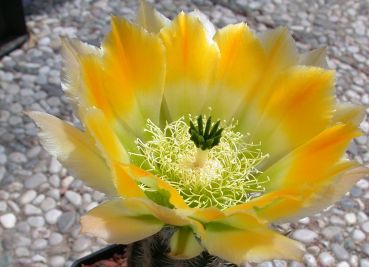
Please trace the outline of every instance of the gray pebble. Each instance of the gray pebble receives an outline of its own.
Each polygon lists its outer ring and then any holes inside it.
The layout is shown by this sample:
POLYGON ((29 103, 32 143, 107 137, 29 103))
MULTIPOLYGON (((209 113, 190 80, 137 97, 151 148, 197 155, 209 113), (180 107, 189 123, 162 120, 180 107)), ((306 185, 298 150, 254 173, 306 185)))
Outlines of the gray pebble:
POLYGON ((349 254, 344 247, 339 244, 335 243, 334 242, 331 246, 333 252, 338 260, 348 260, 350 255, 349 254))
POLYGON ((30 216, 32 217, 28 217, 27 220, 28 224, 33 227, 40 227, 44 226, 45 222, 44 218, 40 216, 30 216))
POLYGON ((68 212, 63 213, 59 218, 57 223, 59 231, 63 233, 65 233, 69 231, 74 224, 76 219, 76 213, 72 211, 68 211, 68 212))
POLYGON ((69 202, 75 206, 76 207, 82 206, 81 205, 82 203, 82 199, 81 195, 73 191, 68 190, 65 194, 65 196, 69 202))
POLYGON ((36 239, 33 243, 31 248, 33 249, 31 250, 44 250, 47 246, 47 241, 44 239, 36 239))
POLYGON ((25 181, 25 187, 29 189, 33 189, 37 187, 43 183, 47 182, 47 179, 45 175, 41 173, 37 173, 35 174, 29 178, 28 177, 25 181))
POLYGON ((306 243, 311 243, 315 241, 318 237, 318 235, 314 232, 310 230, 306 229, 297 229, 292 235, 292 237, 296 240, 306 243))
POLYGON ((51 234, 48 241, 51 246, 55 246, 60 244, 63 240, 63 236, 59 233, 56 232, 52 233, 51 234))
POLYGON ((20 199, 20 203, 23 205, 29 203, 33 201, 37 194, 35 190, 29 190, 25 192, 20 199))

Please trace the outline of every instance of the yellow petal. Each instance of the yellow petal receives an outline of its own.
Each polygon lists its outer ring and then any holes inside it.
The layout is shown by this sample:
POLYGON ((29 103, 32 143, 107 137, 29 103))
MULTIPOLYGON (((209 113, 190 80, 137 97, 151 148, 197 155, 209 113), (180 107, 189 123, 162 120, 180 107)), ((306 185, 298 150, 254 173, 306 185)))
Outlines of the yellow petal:
POLYGON ((365 115, 365 108, 364 106, 360 106, 349 103, 341 103, 337 105, 332 121, 332 124, 342 122, 340 123, 352 124, 355 126, 359 126, 365 115))
POLYGON ((164 224, 145 209, 138 209, 140 206, 135 203, 120 199, 116 199, 104 203, 91 210, 81 218, 81 231, 84 233, 89 233, 106 241, 112 243, 128 244, 148 237, 160 231, 164 224))
POLYGON ((80 97, 81 92, 83 91, 81 81, 81 72, 79 58, 85 56, 94 55, 101 58, 102 51, 96 47, 83 43, 76 39, 62 38, 62 53, 64 60, 64 65, 61 76, 62 78, 62 88, 71 98, 75 100, 80 97))
POLYGON ((287 28, 282 27, 278 27, 278 28, 266 31, 261 33, 259 37, 266 52, 266 56, 268 61, 267 68, 270 72, 269 74, 276 73, 289 67, 296 64, 298 61, 298 56, 296 47, 295 42, 292 37, 287 28))
POLYGON ((106 94, 116 114, 118 114, 120 119, 124 122, 139 136, 143 134, 143 127, 146 118, 150 118, 154 123, 158 123, 163 92, 165 69, 165 61, 164 48, 159 37, 146 31, 142 28, 130 23, 123 18, 112 17, 112 31, 108 34, 103 43, 104 56, 103 61, 106 74, 105 87, 106 94))
POLYGON ((93 139, 88 135, 75 128, 69 124, 62 121, 57 118, 50 115, 38 112, 30 112, 29 115, 42 130, 39 135, 42 143, 45 149, 54 156, 77 177, 96 189, 110 195, 116 195, 117 193, 108 167, 95 146, 93 139))
POLYGON ((323 210, 337 201, 353 186, 356 181, 369 173, 367 168, 358 167, 356 162, 342 162, 331 168, 329 174, 318 183, 311 183, 310 186, 301 186, 297 185, 293 187, 286 188, 282 188, 276 191, 266 194, 247 203, 232 207, 224 211, 228 215, 246 211, 255 210, 258 216, 269 221, 280 223, 288 221, 292 221, 300 219, 304 217, 312 215, 323 210))
POLYGON ((159 12, 149 3, 144 0, 140 0, 140 6, 137 15, 137 19, 136 19, 139 25, 143 27, 148 31, 152 33, 158 33, 161 29, 162 28, 170 23, 170 20, 164 16, 164 15, 159 12))
POLYGON ((169 26, 165 27, 159 32, 166 49, 166 80, 164 93, 168 107, 169 112, 173 120, 175 120, 184 115, 189 114, 201 114, 208 89, 209 80, 218 59, 219 53, 217 47, 213 41, 209 39, 205 28, 198 18, 192 15, 187 15, 182 12, 175 18, 169 26))
POLYGON ((206 106, 213 106, 213 115, 226 119, 230 119, 233 115, 235 111, 241 103, 243 104, 244 99, 248 94, 252 94, 251 90, 258 89, 255 86, 264 70, 266 64, 264 51, 260 42, 249 29, 245 23, 226 26, 218 31, 214 38, 220 50, 220 60, 216 71, 211 83, 211 89, 208 96, 206 106))
POLYGON ((155 189, 162 189, 167 191, 171 194, 169 200, 174 207, 179 208, 185 209, 189 207, 187 205, 185 202, 178 192, 172 186, 161 179, 142 169, 136 166, 132 165, 130 165, 130 166, 132 173, 138 181, 140 181, 149 186, 155 189))
POLYGON ((179 227, 173 235, 170 240, 170 250, 169 257, 179 260, 189 259, 198 256, 203 250, 203 248, 195 237, 191 228, 189 227, 179 227))
POLYGON ((297 242, 289 239, 269 229, 265 222, 260 221, 253 215, 245 213, 240 213, 221 220, 215 221, 205 225, 206 232, 201 238, 203 244, 211 255, 215 255, 238 265, 248 262, 259 262, 274 259, 286 259, 301 260, 304 250, 302 246, 297 242))
POLYGON ((327 69, 328 68, 328 64, 326 60, 326 48, 322 47, 322 48, 315 49, 304 54, 300 55, 299 61, 299 65, 313 66, 320 67, 327 69))
POLYGON ((115 161, 127 164, 129 163, 129 156, 127 152, 113 131, 102 111, 96 108, 89 108, 84 111, 83 118, 84 123, 91 133, 95 140, 98 148, 100 149, 105 156, 108 162, 115 161))
POLYGON ((305 199, 304 200, 300 209, 295 213, 290 212, 289 215, 283 218, 283 221, 296 221, 299 219, 309 216, 311 216, 327 208, 332 205, 343 197, 345 193, 347 193, 358 180, 369 174, 368 168, 362 167, 358 167, 352 168, 351 168, 330 179, 328 184, 322 187, 321 189, 305 199))
POLYGON ((130 171, 130 167, 113 161, 112 165, 114 181, 117 192, 118 191, 119 195, 126 198, 133 197, 140 197, 144 198, 145 196, 144 192, 140 189, 136 182, 136 181, 135 177, 132 177, 132 175, 130 171))
POLYGON ((334 79, 333 72, 313 67, 295 67, 280 76, 273 86, 273 90, 266 103, 262 104, 259 108, 263 113, 256 125, 256 130, 252 131, 252 135, 260 138, 262 145, 262 150, 270 152, 271 161, 285 154, 311 138, 326 128, 330 123, 334 106, 333 92, 334 88, 334 79), (275 141, 276 136, 282 136, 284 141, 280 143, 275 141))
POLYGON ((359 136, 360 134, 357 129, 349 125, 339 124, 325 130, 305 144, 301 146, 274 164, 264 172, 261 177, 269 176, 271 182, 267 185, 269 190, 275 190, 280 188, 284 188, 296 185, 302 186, 317 183, 322 177, 326 177, 330 170, 329 167, 335 165, 343 155, 350 141, 355 137, 359 136))

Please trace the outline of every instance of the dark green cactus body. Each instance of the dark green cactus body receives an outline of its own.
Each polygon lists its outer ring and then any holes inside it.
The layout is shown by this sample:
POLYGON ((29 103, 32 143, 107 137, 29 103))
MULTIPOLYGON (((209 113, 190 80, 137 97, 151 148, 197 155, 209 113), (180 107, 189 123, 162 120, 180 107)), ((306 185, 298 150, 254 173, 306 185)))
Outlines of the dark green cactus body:
POLYGON ((186 260, 176 260, 169 257, 168 254, 170 250, 169 245, 169 239, 173 232, 173 228, 165 228, 160 232, 153 236, 129 245, 128 244, 126 253, 128 262, 128 267, 236 267, 236 265, 229 263, 217 257, 211 255, 205 251, 198 256, 194 258, 186 260))

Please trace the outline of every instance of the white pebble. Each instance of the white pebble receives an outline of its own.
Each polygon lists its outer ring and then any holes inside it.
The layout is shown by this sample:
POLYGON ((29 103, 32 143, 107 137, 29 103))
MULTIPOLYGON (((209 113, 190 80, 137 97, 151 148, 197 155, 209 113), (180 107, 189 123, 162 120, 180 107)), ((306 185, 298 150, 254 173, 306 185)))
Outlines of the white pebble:
POLYGON ((17 221, 15 215, 11 213, 6 213, 8 214, 5 214, 1 216, 0 217, 0 221, 4 228, 13 228, 15 226, 16 222, 17 221))
POLYGON ((292 237, 297 240, 306 243, 310 243, 314 241, 318 238, 318 235, 314 232, 310 230, 306 229, 298 229, 293 233, 292 237))

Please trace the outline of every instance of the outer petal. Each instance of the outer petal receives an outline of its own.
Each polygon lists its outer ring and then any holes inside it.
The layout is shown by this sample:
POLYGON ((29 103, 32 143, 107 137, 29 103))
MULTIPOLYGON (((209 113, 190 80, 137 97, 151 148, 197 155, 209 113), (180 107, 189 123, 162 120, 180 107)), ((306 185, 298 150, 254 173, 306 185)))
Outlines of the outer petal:
POLYGON ((298 217, 317 210, 317 204, 326 207, 336 201, 343 192, 353 185, 354 181, 366 173, 361 169, 356 169, 356 163, 348 161, 339 161, 343 154, 350 140, 357 135, 357 131, 354 127, 346 125, 337 125, 326 130, 306 144, 297 149, 276 163, 264 172, 261 176, 268 176, 271 180, 269 189, 271 192, 266 194, 247 203, 226 209, 225 213, 230 214, 245 210, 255 209, 258 215, 268 220, 273 221, 280 220, 287 217, 298 217))
POLYGON ((165 27, 159 32, 166 49, 167 65, 165 91, 164 93, 168 107, 169 112, 173 120, 187 114, 202 114, 204 102, 207 94, 209 80, 213 70, 218 60, 219 52, 216 45, 208 38, 207 33, 203 25, 198 18, 192 15, 187 15, 182 12, 176 17, 168 27, 165 27))
POLYGON ((170 246, 171 250, 169 256, 173 258, 182 260, 183 259, 189 259, 197 256, 203 251, 203 247, 199 244, 199 242, 195 237, 191 228, 189 227, 180 227, 173 235, 170 240, 170 246))
POLYGON ((257 136, 261 141, 263 150, 269 153, 272 161, 280 156, 302 144, 326 128, 330 123, 334 106, 333 90, 334 86, 334 77, 333 72, 311 67, 307 68, 303 67, 295 67, 286 72, 278 78, 272 87, 273 91, 269 97, 268 101, 257 108, 264 114, 258 119, 255 131, 251 131, 252 136, 257 136))
POLYGON ((205 224, 206 232, 201 238, 203 244, 211 254, 218 256, 233 263, 240 264, 247 262, 259 262, 272 259, 288 259, 301 260, 304 250, 301 244, 268 229, 266 223, 258 220, 255 216, 246 213, 242 213, 220 220, 205 224))
POLYGON ((156 233, 163 227, 164 223, 155 217, 142 207, 138 210, 136 203, 118 199, 106 202, 93 209, 81 218, 81 231, 84 233, 90 233, 111 243, 115 243, 128 244, 143 239, 156 233))
POLYGON ((73 98, 79 98, 81 91, 81 73, 79 59, 82 56, 94 55, 100 58, 102 54, 101 50, 95 47, 81 42, 75 39, 62 39, 63 46, 62 53, 65 60, 62 72, 62 86, 63 90, 69 94, 73 98))
POLYGON ((353 167, 356 165, 351 162, 338 164, 334 167, 331 174, 326 177, 321 184, 314 186, 313 184, 309 187, 294 187, 278 190, 264 195, 247 203, 232 207, 225 211, 228 215, 247 210, 255 210, 260 217, 272 222, 282 222, 295 220, 312 215, 330 206, 340 199, 352 186, 358 180, 369 173, 368 168, 358 167, 353 167), (335 172, 340 172, 336 176, 335 172))
POLYGON ((118 191, 119 195, 125 198, 135 197, 144 198, 146 197, 144 193, 138 185, 136 181, 136 177, 132 176, 131 169, 129 166, 125 165, 115 162, 113 162, 112 165, 114 181, 115 186, 117 191, 118 191))
POLYGON ((40 138, 44 148, 70 170, 79 178, 96 189, 110 195, 116 195, 117 193, 109 169, 104 160, 104 159, 99 156, 99 152, 95 146, 93 139, 88 135, 75 128, 69 124, 62 121, 57 118, 50 115, 38 112, 30 112, 29 115, 41 129, 40 138))
POLYGON ((214 38, 220 50, 220 60, 216 71, 211 83, 211 90, 208 97, 206 105, 213 107, 213 114, 218 117, 226 119, 230 119, 240 104, 244 105, 244 98, 248 95, 253 94, 252 90, 259 90, 255 86, 264 70, 266 64, 264 51, 260 42, 248 28, 246 24, 242 23, 227 26, 217 32, 214 38))
POLYGON ((157 33, 165 26, 167 26, 170 22, 171 21, 162 14, 155 9, 153 7, 149 2, 148 4, 145 0, 141 0, 140 2, 140 6, 137 15, 137 23, 148 31, 152 33, 157 33))
POLYGON ((349 125, 338 124, 327 129, 312 139, 277 162, 265 171, 261 176, 264 177, 268 176, 271 181, 268 185, 268 190, 275 190, 279 188, 284 188, 296 185, 302 186, 317 183, 331 171, 326 166, 334 166, 344 154, 346 148, 351 140, 352 139, 360 135, 357 129, 349 125))
POLYGON ((115 112, 123 122, 139 136, 143 134, 143 126, 146 118, 150 118, 154 123, 159 123, 160 107, 162 99, 165 70, 165 59, 164 50, 160 38, 129 22, 122 18, 112 17, 112 31, 107 36, 103 43, 104 56, 103 61, 106 74, 105 87, 106 94, 115 112))
POLYGON ((113 131, 102 111, 98 109, 94 108, 90 108, 85 110, 83 118, 86 126, 89 130, 93 136, 96 142, 98 147, 109 161, 113 161, 112 160, 127 164, 129 163, 129 156, 127 152, 113 131))
POLYGON ((301 55, 300 56, 299 61, 299 65, 313 66, 320 67, 327 69, 328 68, 328 64, 326 60, 326 48, 323 47, 323 48, 314 49, 314 50, 308 52, 301 55))
POLYGON ((336 110, 333 117, 332 123, 339 123, 339 122, 343 123, 352 124, 355 126, 359 126, 365 115, 365 108, 364 106, 360 106, 349 103, 341 103, 337 105, 336 110))

